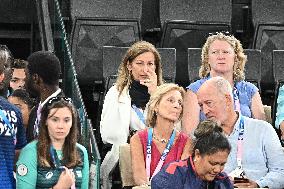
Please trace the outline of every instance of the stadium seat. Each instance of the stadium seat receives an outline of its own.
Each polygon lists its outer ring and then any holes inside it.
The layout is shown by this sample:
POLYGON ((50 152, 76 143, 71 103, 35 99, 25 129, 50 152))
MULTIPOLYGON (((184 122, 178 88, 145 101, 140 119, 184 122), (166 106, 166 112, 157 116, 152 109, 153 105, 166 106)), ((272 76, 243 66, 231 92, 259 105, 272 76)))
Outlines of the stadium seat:
POLYGON ((280 0, 269 1, 265 0, 252 0, 252 6, 251 4, 252 14, 252 20, 254 27, 255 32, 254 33, 254 38, 252 48, 256 49, 260 49, 262 53, 262 78, 261 82, 265 90, 274 90, 272 87, 274 82, 272 70, 272 50, 279 50, 284 49, 284 40, 280 40, 284 38, 284 16, 283 12, 284 8, 284 1, 280 0))
POLYGON ((171 47, 177 49, 177 53, 176 82, 184 86, 188 83, 189 77, 186 70, 187 62, 187 48, 201 48, 203 45, 209 33, 220 31, 230 31, 231 27, 232 5, 230 0, 205 1, 193 0, 160 0, 160 17, 162 29, 161 47, 171 47))

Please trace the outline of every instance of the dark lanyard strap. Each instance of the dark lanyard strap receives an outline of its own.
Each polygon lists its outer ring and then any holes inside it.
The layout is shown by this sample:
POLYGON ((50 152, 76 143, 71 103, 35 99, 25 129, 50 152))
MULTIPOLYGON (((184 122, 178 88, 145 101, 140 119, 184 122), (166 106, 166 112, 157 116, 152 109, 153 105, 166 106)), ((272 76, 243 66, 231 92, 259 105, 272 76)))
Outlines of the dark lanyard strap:
POLYGON ((10 121, 9 121, 4 113, 4 112, 1 108, 0 111, 0 116, 5 123, 8 127, 8 128, 10 131, 14 141, 14 144, 16 144, 16 134, 15 130, 12 125, 10 121))
POLYGON ((59 158, 58 158, 56 150, 54 149, 52 145, 50 147, 50 152, 51 158, 53 163, 56 168, 60 168, 61 166, 61 164, 59 158))

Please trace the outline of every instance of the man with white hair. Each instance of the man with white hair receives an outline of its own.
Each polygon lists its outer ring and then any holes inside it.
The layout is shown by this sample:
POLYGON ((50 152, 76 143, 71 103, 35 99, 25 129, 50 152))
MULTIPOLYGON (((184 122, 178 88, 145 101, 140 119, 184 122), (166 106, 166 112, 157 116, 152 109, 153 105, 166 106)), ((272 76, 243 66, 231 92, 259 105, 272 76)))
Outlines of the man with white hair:
POLYGON ((237 106, 238 98, 233 98, 231 85, 228 81, 221 77, 213 77, 205 82, 200 88, 197 93, 198 102, 207 119, 216 121, 220 124, 228 138, 232 147, 232 149, 224 169, 233 179, 237 177, 240 178, 244 177, 248 180, 242 179, 240 184, 236 179, 234 180, 235 186, 242 188, 255 188, 259 187, 280 188, 284 188, 284 153, 277 135, 275 131, 271 125, 264 121, 250 118, 243 116, 238 112, 234 110, 234 106, 237 106))

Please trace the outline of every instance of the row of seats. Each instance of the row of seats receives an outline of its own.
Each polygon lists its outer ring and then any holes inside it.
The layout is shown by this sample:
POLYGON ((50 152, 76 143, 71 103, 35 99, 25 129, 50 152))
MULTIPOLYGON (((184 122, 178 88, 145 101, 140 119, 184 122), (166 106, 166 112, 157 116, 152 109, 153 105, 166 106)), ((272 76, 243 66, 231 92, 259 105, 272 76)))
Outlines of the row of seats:
MULTIPOLYGON (((107 46, 103 47, 102 60, 103 75, 105 88, 105 94, 109 88, 113 85, 116 80, 117 72, 120 63, 123 56, 128 48, 126 47, 120 47, 107 46)), ((261 86, 260 84, 261 80, 261 71, 262 63, 261 59, 262 53, 260 50, 252 49, 244 49, 246 56, 247 54, 248 61, 245 67, 245 73, 246 81, 253 82, 259 89, 261 86)), ((176 61, 176 49, 172 48, 158 48, 158 50, 161 55, 161 59, 164 79, 169 82, 176 82, 176 75, 180 74, 174 70, 178 70, 177 67, 182 65, 178 65, 176 61)), ((188 48, 187 58, 188 58, 186 66, 180 68, 186 70, 189 79, 187 85, 195 80, 199 79, 199 70, 201 63, 201 48, 188 48)), ((273 50, 273 58, 272 65, 273 63, 274 84, 276 86, 275 95, 277 97, 279 88, 284 82, 284 63, 284 50, 273 50)), ((272 118, 275 119, 275 108, 272 112, 273 114, 272 118)), ((276 105, 273 106, 276 108, 276 105)))
MULTIPOLYGON (((71 8, 71 14, 73 21, 73 28, 71 40, 72 46, 72 54, 74 58, 80 84, 89 85, 102 80, 102 62, 101 55, 103 46, 117 46, 126 47, 141 39, 146 31, 157 31, 158 28, 150 28, 153 24, 143 25, 147 19, 151 20, 153 16, 158 14, 159 22, 161 26, 158 30, 162 31, 159 46, 163 48, 175 48, 177 51, 177 64, 184 65, 176 68, 178 73, 176 81, 185 87, 189 78, 183 78, 187 75, 185 67, 187 62, 187 48, 201 48, 210 32, 223 31, 231 31, 232 7, 232 1, 225 0, 209 1, 185 0, 160 0, 159 4, 155 3, 157 10, 147 14, 144 12, 145 8, 151 2, 126 0, 116 1, 73 1, 71 8)), ((252 18, 255 29, 254 41, 250 48, 262 50, 262 81, 267 84, 273 84, 272 65, 272 50, 284 49, 284 41, 282 40, 284 33, 284 28, 282 16, 279 11, 284 8, 284 4, 281 0, 273 1, 260 1, 252 0, 252 18), (260 14, 264 12, 266 16, 265 18, 260 14), (273 8, 276 3, 277 9, 273 8)))

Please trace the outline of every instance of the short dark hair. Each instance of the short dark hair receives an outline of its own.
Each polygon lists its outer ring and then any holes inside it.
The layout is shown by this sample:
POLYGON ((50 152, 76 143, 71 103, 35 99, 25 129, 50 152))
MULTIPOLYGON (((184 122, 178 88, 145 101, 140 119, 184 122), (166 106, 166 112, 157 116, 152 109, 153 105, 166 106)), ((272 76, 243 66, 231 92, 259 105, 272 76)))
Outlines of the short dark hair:
POLYGON ((24 60, 20 59, 14 59, 13 63, 11 64, 11 68, 14 69, 23 69, 27 68, 28 62, 24 60))
POLYGON ((207 120, 200 123, 199 124, 194 132, 194 136, 196 137, 194 140, 193 155, 194 157, 195 150, 198 149, 200 153, 201 156, 214 154, 215 153, 221 151, 226 151, 230 152, 231 148, 231 146, 228 140, 224 135, 223 133, 223 129, 215 122, 211 120, 207 120))
POLYGON ((24 89, 17 89, 9 96, 14 97, 16 97, 20 99, 28 105, 29 109, 32 109, 35 103, 35 101, 30 97, 28 92, 24 89))
POLYGON ((59 59, 58 59, 54 53, 47 51, 39 51, 32 53, 28 58, 28 64, 27 68, 30 75, 34 74, 38 74, 43 80, 43 82, 49 85, 54 85, 58 84, 61 72, 61 67, 59 59))

